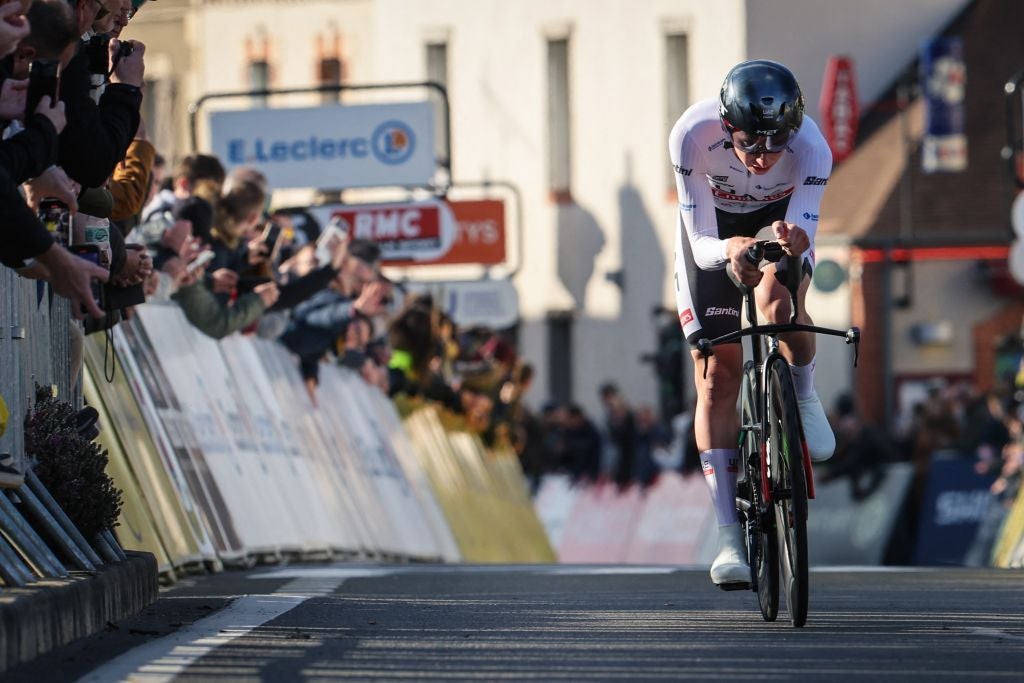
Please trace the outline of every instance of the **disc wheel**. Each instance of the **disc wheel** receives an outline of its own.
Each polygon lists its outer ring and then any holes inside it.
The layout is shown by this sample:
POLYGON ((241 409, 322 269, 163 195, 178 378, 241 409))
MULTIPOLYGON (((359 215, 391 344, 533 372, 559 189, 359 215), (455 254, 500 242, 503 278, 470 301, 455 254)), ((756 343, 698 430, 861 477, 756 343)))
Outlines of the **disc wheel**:
POLYGON ((807 548, 807 493, 803 461, 802 433, 794 388, 788 364, 781 358, 771 363, 768 381, 768 420, 769 424, 770 478, 772 483, 775 529, 778 549, 780 574, 790 618, 794 627, 802 627, 807 621, 809 583, 807 548))
MULTIPOLYGON (((761 613, 765 621, 771 622, 777 619, 779 605, 778 546, 774 530, 774 517, 765 513, 765 503, 761 494, 760 445, 763 437, 752 431, 744 431, 743 436, 741 461, 746 469, 750 507, 746 514, 746 527, 748 558, 761 613)), ((761 425, 760 414, 755 401, 758 369, 749 360, 745 368, 741 394, 741 422, 742 426, 761 425)))

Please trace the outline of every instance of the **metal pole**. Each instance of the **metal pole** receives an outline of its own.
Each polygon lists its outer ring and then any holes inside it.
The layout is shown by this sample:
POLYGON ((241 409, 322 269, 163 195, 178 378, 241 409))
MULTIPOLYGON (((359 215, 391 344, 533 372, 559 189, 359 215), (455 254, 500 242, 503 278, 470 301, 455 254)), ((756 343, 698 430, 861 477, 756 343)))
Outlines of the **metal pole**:
POLYGON ((25 482, 32 492, 36 494, 49 512, 57 521, 62 528, 86 556, 93 565, 98 566, 104 563, 96 552, 85 539, 63 510, 31 469, 26 469, 25 482))
POLYGON ((128 557, 113 534, 110 529, 106 529, 101 532, 101 535, 117 556, 120 561, 127 561, 128 557))
POLYGON ((119 562, 120 559, 115 551, 109 544, 107 540, 102 533, 98 533, 95 537, 93 546, 99 554, 103 557, 106 562, 113 563, 119 562))
POLYGON ((68 572, 60 561, 46 545, 36 532, 25 520, 7 496, 0 494, 0 527, 11 541, 16 545, 21 553, 35 568, 40 575, 51 578, 67 578, 68 572))
POLYGON ((891 341, 893 325, 892 286, 892 251, 891 246, 887 246, 884 251, 884 257, 882 263, 881 291, 882 295, 881 308, 882 327, 881 332, 882 347, 883 397, 883 426, 887 435, 891 435, 893 431, 894 393, 893 360, 892 345, 891 341))
POLYGON ((36 580, 27 566, 14 550, 5 537, 0 534, 0 576, 7 586, 21 587, 36 580))
POLYGON ((17 494, 29 515, 35 520, 36 524, 44 529, 49 538, 60 550, 71 563, 74 568, 83 571, 92 572, 96 570, 95 566, 61 526, 27 485, 23 485, 16 490, 17 494))

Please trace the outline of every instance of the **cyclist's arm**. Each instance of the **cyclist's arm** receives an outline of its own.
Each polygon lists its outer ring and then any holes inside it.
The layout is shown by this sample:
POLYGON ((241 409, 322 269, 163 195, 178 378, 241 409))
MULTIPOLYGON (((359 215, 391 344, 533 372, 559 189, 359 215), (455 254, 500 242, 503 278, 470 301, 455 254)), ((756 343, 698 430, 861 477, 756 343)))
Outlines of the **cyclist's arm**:
POLYGON ((832 168, 832 157, 830 149, 814 123, 805 117, 800 134, 808 146, 803 152, 794 177, 794 191, 787 208, 786 221, 798 225, 807 233, 812 249, 819 220, 820 205, 832 168))
POLYGON ((674 169, 677 189, 679 218, 689 239, 694 261, 703 270, 723 269, 729 260, 726 254, 726 241, 719 238, 717 222, 711 189, 704 171, 704 162, 698 146, 681 119, 671 131, 669 145, 670 157, 674 169))

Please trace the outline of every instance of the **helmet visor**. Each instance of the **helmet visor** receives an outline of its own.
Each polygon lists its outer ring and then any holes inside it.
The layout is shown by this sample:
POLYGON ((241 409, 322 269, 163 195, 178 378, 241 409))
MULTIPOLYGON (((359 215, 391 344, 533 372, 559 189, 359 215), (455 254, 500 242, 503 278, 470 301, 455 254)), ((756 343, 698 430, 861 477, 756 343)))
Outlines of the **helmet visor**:
POLYGON ((783 152, 798 131, 791 129, 784 129, 776 134, 767 136, 760 136, 741 131, 732 131, 732 146, 746 153, 753 154, 778 153, 783 152))

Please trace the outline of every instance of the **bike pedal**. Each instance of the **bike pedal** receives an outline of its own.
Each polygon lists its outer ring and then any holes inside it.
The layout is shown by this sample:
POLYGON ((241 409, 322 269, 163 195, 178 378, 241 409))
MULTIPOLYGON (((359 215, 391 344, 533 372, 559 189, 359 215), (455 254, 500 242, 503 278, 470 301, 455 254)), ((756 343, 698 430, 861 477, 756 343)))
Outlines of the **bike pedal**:
POLYGON ((752 585, 748 582, 728 582, 730 583, 715 584, 723 591, 730 591, 750 590, 752 585))

